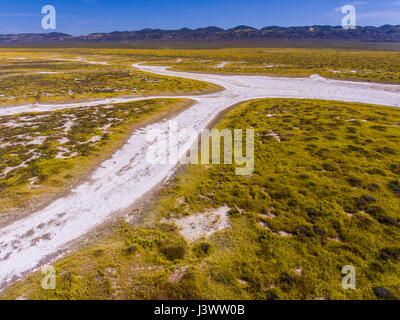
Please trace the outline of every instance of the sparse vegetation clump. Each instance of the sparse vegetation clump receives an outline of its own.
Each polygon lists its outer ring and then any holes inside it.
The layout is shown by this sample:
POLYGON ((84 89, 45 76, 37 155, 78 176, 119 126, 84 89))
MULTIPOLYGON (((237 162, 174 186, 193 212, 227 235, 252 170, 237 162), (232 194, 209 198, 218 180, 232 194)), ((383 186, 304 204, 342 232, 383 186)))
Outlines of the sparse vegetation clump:
POLYGON ((394 299, 400 298, 400 254, 398 172, 396 168, 400 151, 400 111, 394 108, 338 102, 286 99, 265 99, 245 103, 226 115, 216 128, 255 128, 255 170, 251 176, 237 176, 232 165, 190 165, 185 172, 177 176, 169 188, 160 193, 158 202, 145 214, 144 225, 133 225, 122 221, 114 225, 110 234, 54 263, 57 273, 57 291, 43 290, 40 286, 41 274, 37 273, 5 290, 1 298, 16 298, 22 295, 34 299, 92 298, 99 299, 119 298, 128 299, 394 299), (218 231, 208 237, 191 241, 183 239, 176 225, 163 223, 164 219, 185 217, 223 206, 228 206, 229 227, 218 231), (356 290, 342 290, 342 268, 346 265, 353 265, 357 272, 356 290), (268 135, 273 132, 283 139, 273 139, 268 135), (92 254, 101 248, 101 257, 92 254), (384 126, 386 130, 375 130, 384 126))

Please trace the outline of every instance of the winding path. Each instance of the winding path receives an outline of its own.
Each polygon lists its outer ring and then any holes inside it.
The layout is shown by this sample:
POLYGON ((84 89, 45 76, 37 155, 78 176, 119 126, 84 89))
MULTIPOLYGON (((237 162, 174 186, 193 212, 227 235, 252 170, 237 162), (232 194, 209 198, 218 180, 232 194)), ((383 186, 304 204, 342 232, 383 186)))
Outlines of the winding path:
MULTIPOLYGON (((124 146, 98 167, 88 180, 71 191, 69 195, 55 201, 47 207, 29 216, 0 229, 0 290, 47 262, 54 260, 64 253, 69 242, 82 236, 116 212, 127 208, 148 191, 161 182, 174 172, 174 164, 156 165, 146 162, 146 152, 153 143, 146 142, 146 134, 153 129, 158 129, 164 132, 168 131, 168 121, 161 121, 135 131, 124 146)), ((250 99, 263 98, 299 98, 320 99, 367 103, 381 105, 400 107, 400 86, 329 80, 316 76, 308 78, 278 78, 259 76, 239 76, 200 74, 170 71, 163 67, 133 65, 141 70, 153 73, 211 82, 223 86, 225 90, 215 93, 199 96, 181 96, 195 101, 195 104, 172 119, 178 123, 178 129, 189 128, 193 129, 198 133, 204 128, 223 110, 234 104, 250 99)), ((24 112, 57 110, 69 107, 89 106, 144 99, 143 97, 130 99, 111 99, 91 102, 62 105, 31 105, 16 107, 0 108, 0 116, 24 112)), ((193 142, 189 138, 179 141, 180 154, 184 154, 193 142)))

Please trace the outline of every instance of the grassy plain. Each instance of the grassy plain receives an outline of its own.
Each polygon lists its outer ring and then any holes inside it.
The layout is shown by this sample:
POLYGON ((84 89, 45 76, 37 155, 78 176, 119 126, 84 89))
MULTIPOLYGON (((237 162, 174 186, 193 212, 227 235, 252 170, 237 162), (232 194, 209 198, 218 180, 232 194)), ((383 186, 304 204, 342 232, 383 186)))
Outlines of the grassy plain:
POLYGON ((64 49, 0 49, 0 63, 8 67, 0 72, 4 73, 0 90, 0 103, 8 103, 18 101, 23 97, 30 100, 36 99, 53 101, 72 98, 76 99, 154 93, 177 93, 216 90, 215 87, 183 80, 166 81, 163 77, 137 72, 131 67, 132 63, 143 62, 150 64, 171 66, 174 70, 228 74, 251 74, 277 76, 304 77, 316 74, 332 79, 367 81, 387 83, 400 83, 400 51, 372 51, 356 49, 343 49, 271 48, 235 48, 211 50, 137 49, 68 48, 64 49), (30 59, 35 59, 27 70, 56 72, 62 68, 68 73, 56 74, 30 74, 26 81, 15 76, 10 79, 3 78, 9 73, 22 72, 19 66, 24 65, 24 60, 15 60, 15 57, 30 59), (80 75, 83 61, 105 62, 109 64, 87 64, 87 71, 80 75), (69 63, 50 59, 69 59, 69 63), (15 99, 9 99, 12 92, 15 99))
POLYGON ((57 271, 57 290, 42 290, 40 284, 42 275, 38 272, 8 288, 1 294, 0 298, 58 299, 393 299, 400 296, 400 241, 399 230, 400 164, 398 160, 400 149, 400 111, 394 108, 348 103, 310 100, 278 99, 264 99, 245 103, 227 114, 216 128, 254 128, 256 133, 255 144, 255 170, 251 176, 235 176, 235 165, 189 165, 159 197, 158 202, 145 214, 143 223, 139 226, 122 221, 111 227, 111 233, 69 255, 53 264, 57 271), (225 205, 229 207, 229 228, 214 233, 211 237, 190 241, 183 238, 177 226, 170 219, 195 215, 207 209, 218 208, 225 205), (353 265, 357 273, 356 290, 343 290, 341 269, 346 265, 353 265))
MULTIPOLYGON (((190 166, 161 194, 152 208, 144 213, 140 225, 121 221, 108 227, 98 239, 53 264, 57 271, 57 291, 41 290, 39 271, 5 290, 0 298, 61 299, 198 299, 389 299, 400 297, 399 197, 400 193, 399 131, 400 112, 394 108, 325 101, 270 99, 248 102, 233 110, 218 124, 218 128, 254 128, 256 132, 255 171, 250 177, 237 177, 232 166, 190 166), (224 206, 229 206, 229 228, 215 233, 208 239, 186 240, 172 221, 224 206), (341 268, 352 264, 357 270, 357 289, 344 291, 341 287, 341 268)), ((192 50, 95 49, 91 48, 15 49, 0 49, 0 106, 38 102, 62 102, 121 96, 210 92, 219 89, 212 85, 194 81, 156 76, 134 70, 130 65, 137 62, 170 66, 176 70, 228 74, 256 74, 276 76, 309 76, 317 73, 327 78, 390 83, 400 83, 400 52, 339 49, 261 48, 244 49, 192 50)), ((133 129, 148 122, 158 120, 185 108, 189 102, 178 99, 165 99, 80 108, 49 112, 0 117, 0 223, 6 223, 59 195, 78 182, 121 145, 133 129)))
MULTIPOLYGON (((161 56, 168 61, 160 61, 164 64, 171 65, 174 69, 185 71, 231 74, 251 74, 298 77, 302 77, 317 74, 327 78, 396 83, 400 83, 400 52, 358 51, 354 50, 312 49, 222 49, 220 50, 186 51, 179 51, 179 55, 172 51, 159 51, 159 57, 153 52, 155 63, 161 56), (221 63, 226 63, 222 67, 221 63), (178 59, 173 61, 174 57, 178 59)), ((145 52, 143 58, 149 55, 145 52)))
POLYGON ((113 97, 124 97, 146 95, 168 95, 204 93, 221 90, 218 86, 204 82, 163 76, 158 76, 134 69, 129 61, 125 61, 112 56, 97 55, 92 53, 80 56, 80 52, 66 54, 59 52, 17 52, 0 50, 0 106, 5 106, 32 103, 51 103, 80 101, 113 97))
POLYGON ((312 49, 290 48, 232 48, 230 49, 206 50, 173 50, 169 49, 151 50, 129 49, 96 49, 97 54, 113 57, 117 57, 119 61, 129 60, 135 62, 139 61, 154 64, 158 64, 170 66, 177 70, 185 71, 230 74, 251 74, 281 76, 296 76, 300 77, 309 76, 317 73, 327 78, 396 83, 400 83, 400 53, 396 51, 378 51, 339 49, 312 49), (227 62, 223 67, 219 67, 223 62, 227 62))

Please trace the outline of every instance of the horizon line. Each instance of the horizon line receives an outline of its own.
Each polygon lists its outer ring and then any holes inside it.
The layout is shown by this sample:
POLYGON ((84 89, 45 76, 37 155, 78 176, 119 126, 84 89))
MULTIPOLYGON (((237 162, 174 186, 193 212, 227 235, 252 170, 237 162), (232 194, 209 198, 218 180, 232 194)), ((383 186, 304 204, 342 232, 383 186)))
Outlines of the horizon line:
MULTIPOLYGON (((216 28, 222 31, 227 31, 234 30, 239 28, 246 29, 246 28, 255 30, 256 31, 262 31, 263 29, 274 28, 282 28, 286 29, 293 28, 302 28, 319 27, 323 27, 342 28, 342 25, 308 25, 288 26, 284 26, 272 25, 259 28, 254 27, 246 25, 240 25, 230 28, 225 29, 221 27, 210 25, 212 26, 199 27, 194 29, 186 27, 184 27, 177 29, 146 28, 135 30, 119 30, 100 32, 94 32, 87 34, 74 35, 60 31, 52 30, 40 32, 25 32, 4 34, 0 34, 0 36, 26 35, 31 34, 39 35, 43 34, 63 34, 67 36, 75 37, 79 37, 92 35, 99 34, 122 33, 127 32, 139 32, 147 30, 152 31, 182 31, 186 30, 191 31, 196 31, 211 28, 216 28)), ((400 25, 384 24, 379 26, 367 25, 357 25, 356 28, 372 28, 393 27, 400 27, 400 25)))

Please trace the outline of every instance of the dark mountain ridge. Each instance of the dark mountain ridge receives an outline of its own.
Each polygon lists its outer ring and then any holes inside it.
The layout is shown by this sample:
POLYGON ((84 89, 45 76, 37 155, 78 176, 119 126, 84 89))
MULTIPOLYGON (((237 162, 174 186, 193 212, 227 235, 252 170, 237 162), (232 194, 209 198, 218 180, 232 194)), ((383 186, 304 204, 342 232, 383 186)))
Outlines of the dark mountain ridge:
POLYGON ((150 40, 351 40, 371 42, 400 42, 400 25, 384 25, 379 27, 369 26, 346 30, 339 26, 308 26, 288 27, 270 26, 259 29, 248 26, 241 25, 227 30, 213 26, 195 29, 185 28, 177 30, 170 30, 152 29, 148 28, 136 31, 116 31, 108 33, 95 33, 87 35, 77 36, 73 36, 63 33, 51 32, 53 33, 41 33, 0 35, 0 44, 27 43, 68 42, 105 41, 127 41, 150 40))

